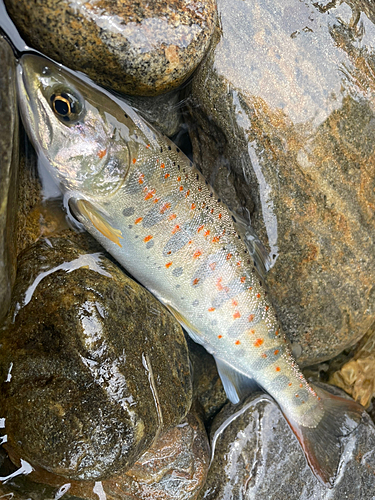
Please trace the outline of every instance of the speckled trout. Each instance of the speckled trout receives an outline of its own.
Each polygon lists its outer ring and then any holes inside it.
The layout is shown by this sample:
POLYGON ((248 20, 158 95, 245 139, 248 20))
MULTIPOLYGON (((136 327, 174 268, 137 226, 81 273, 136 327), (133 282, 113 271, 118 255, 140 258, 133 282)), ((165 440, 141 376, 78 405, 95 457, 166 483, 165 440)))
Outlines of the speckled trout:
POLYGON ((64 193, 66 206, 103 247, 170 310, 193 339, 205 347, 215 358, 220 376, 229 399, 235 404, 251 390, 254 381, 276 400, 302 446, 313 472, 325 483, 332 483, 340 458, 339 437, 352 430, 360 419, 363 409, 352 401, 332 396, 308 384, 293 358, 287 341, 268 297, 256 252, 249 250, 243 227, 190 161, 173 143, 150 126, 130 107, 96 86, 80 79, 71 72, 39 56, 24 54, 19 61, 17 74, 20 108, 24 124, 40 158, 61 186, 64 193))

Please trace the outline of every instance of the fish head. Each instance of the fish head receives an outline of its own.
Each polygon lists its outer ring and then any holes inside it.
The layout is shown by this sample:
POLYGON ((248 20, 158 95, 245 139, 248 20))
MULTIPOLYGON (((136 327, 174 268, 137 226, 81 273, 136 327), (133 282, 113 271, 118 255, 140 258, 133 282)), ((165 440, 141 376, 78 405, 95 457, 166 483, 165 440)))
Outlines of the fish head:
POLYGON ((130 166, 131 148, 138 148, 137 144, 132 138, 138 126, 129 118, 118 103, 97 87, 86 82, 67 69, 43 57, 32 54, 23 54, 19 61, 17 75, 18 94, 21 117, 29 137, 35 148, 41 161, 65 190, 75 190, 92 195, 105 197, 116 191, 124 181, 130 166))

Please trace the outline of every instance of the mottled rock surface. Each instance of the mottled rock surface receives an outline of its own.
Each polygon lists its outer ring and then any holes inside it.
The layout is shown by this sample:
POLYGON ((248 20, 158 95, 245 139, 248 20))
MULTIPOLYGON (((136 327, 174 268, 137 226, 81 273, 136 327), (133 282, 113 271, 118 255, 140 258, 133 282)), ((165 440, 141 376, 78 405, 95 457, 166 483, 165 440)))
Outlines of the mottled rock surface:
POLYGON ((235 209, 239 204, 251 212, 252 225, 268 249, 274 265, 268 276, 269 291, 284 329, 292 341, 299 362, 305 365, 314 364, 333 357, 345 348, 354 344, 367 332, 375 320, 375 216, 375 89, 374 6, 368 2, 298 2, 294 0, 218 0, 218 14, 221 20, 221 32, 217 36, 212 50, 193 78, 191 108, 195 136, 193 140, 195 158, 208 178, 214 181, 219 173, 223 180, 216 187, 235 209), (320 3, 326 3, 326 10, 319 8, 320 3), (224 184, 232 179, 228 189, 224 184))
MULTIPOLYGON (((207 434, 200 418, 195 411, 191 411, 179 424, 162 435, 137 461, 130 470, 119 476, 101 482, 101 487, 107 499, 120 500, 134 499, 143 500, 185 500, 194 499, 203 485, 207 474, 209 463, 209 448, 207 434)), ((14 500, 19 500, 24 497, 17 496, 17 492, 30 493, 31 499, 45 500, 56 497, 57 492, 62 490, 65 484, 68 493, 63 497, 69 500, 72 496, 93 500, 97 500, 97 483, 90 481, 70 481, 67 488, 66 479, 45 472, 40 469, 32 472, 26 477, 19 477, 12 479, 0 488, 0 494, 15 494, 14 500)), ((17 469, 4 458, 4 462, 0 469, 0 474, 3 478, 17 469)))
POLYGON ((178 424, 188 411, 191 403, 191 385, 187 346, 180 326, 152 295, 127 277, 121 270, 99 252, 88 253, 67 238, 41 239, 20 257, 7 328, 1 334, 0 367, 0 404, 8 438, 5 446, 15 461, 18 457, 56 474, 75 479, 103 479, 131 466, 162 432, 178 424))
POLYGON ((154 95, 165 92, 180 85, 196 68, 206 51, 209 44, 216 20, 216 5, 214 0, 175 0, 167 2, 153 2, 141 1, 137 2, 114 0, 65 1, 55 0, 36 0, 31 7, 29 2, 22 0, 6 0, 6 6, 19 31, 29 45, 68 67, 85 72, 98 83, 124 93, 139 95, 154 95))
POLYGON ((0 155, 0 322, 4 318, 10 303, 11 291, 16 272, 16 237, 17 191, 16 187, 19 162, 19 140, 18 117, 15 83, 15 61, 13 53, 8 43, 0 36, 0 155))
POLYGON ((283 498, 290 500, 372 500, 375 489, 375 426, 366 413, 361 423, 349 436, 342 438, 342 460, 339 474, 332 489, 327 488, 314 476, 306 462, 302 449, 278 407, 268 395, 256 393, 237 406, 227 404, 215 419, 211 433, 211 438, 215 443, 215 452, 206 483, 198 498, 208 500, 279 500, 283 498), (228 419, 229 426, 225 427, 224 423, 228 419))

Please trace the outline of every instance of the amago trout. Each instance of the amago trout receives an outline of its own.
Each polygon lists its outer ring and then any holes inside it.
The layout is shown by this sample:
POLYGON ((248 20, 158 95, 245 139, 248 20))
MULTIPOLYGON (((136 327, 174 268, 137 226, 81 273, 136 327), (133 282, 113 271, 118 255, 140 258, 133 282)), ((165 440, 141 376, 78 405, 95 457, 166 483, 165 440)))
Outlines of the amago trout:
POLYGON ((62 186, 66 203, 84 226, 102 245, 170 310, 195 341, 203 345, 215 358, 224 387, 230 400, 235 403, 248 392, 254 381, 275 398, 301 444, 313 473, 325 483, 332 483, 340 458, 340 436, 355 428, 363 410, 357 403, 311 388, 293 359, 285 336, 281 329, 263 283, 262 277, 244 239, 240 224, 189 160, 174 144, 151 127, 131 108, 97 87, 89 84, 67 70, 37 55, 25 54, 19 60, 17 76, 21 114, 28 133, 40 157, 62 186))

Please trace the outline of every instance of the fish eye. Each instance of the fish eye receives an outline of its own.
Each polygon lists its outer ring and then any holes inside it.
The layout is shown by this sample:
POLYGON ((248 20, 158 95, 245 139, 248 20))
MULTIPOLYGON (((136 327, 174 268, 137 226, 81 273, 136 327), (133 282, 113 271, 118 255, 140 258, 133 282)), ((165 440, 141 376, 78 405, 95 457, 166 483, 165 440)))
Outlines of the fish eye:
POLYGON ((52 109, 59 118, 65 122, 74 122, 78 120, 82 114, 83 108, 81 99, 77 96, 70 92, 59 91, 52 94, 50 98, 52 109))

